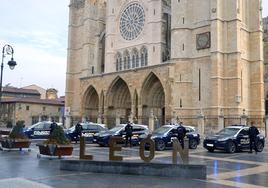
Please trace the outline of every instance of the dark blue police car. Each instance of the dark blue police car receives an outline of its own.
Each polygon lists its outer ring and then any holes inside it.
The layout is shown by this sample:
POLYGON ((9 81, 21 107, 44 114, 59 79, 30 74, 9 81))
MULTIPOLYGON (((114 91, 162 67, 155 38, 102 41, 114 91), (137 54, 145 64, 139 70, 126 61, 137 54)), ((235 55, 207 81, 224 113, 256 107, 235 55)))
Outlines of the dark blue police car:
MULTIPOLYGON (((50 127, 52 123, 53 122, 47 121, 42 121, 44 122, 39 122, 27 128, 24 128, 24 134, 28 136, 28 138, 35 139, 47 139, 49 137, 50 133, 50 127)), ((62 123, 57 123, 58 126, 62 126, 64 128, 62 123)))
MULTIPOLYGON (((241 125, 233 125, 223 129, 219 132, 214 135, 210 136, 208 136, 204 139, 203 146, 205 148, 210 152, 212 152, 215 150, 223 150, 229 153, 233 153, 237 151, 243 150, 247 150, 250 148, 249 131, 249 127, 241 125)), ((257 144, 256 142, 257 149, 260 153, 263 150, 265 141, 265 137, 259 134, 257 137, 257 144)))
MULTIPOLYGON (((101 131, 105 131, 108 130, 105 126, 104 124, 101 124, 89 122, 84 122, 86 123, 80 123, 82 127, 82 131, 81 136, 85 137, 85 141, 93 143, 96 142, 96 137, 101 131)), ((75 126, 72 126, 72 127, 66 130, 65 133, 66 137, 72 141, 76 141, 78 138, 78 134, 75 130, 75 126)))
MULTIPOLYGON (((152 139, 156 142, 155 143, 156 150, 162 151, 166 149, 168 147, 172 147, 172 140, 173 138, 177 138, 178 134, 177 127, 178 129, 178 125, 165 125, 153 131, 151 139, 152 139)), ((189 148, 192 149, 196 149, 197 147, 200 143, 200 135, 197 133, 196 132, 194 127, 190 126, 184 126, 186 129, 186 136, 189 140, 189 148)), ((145 138, 147 136, 143 135, 142 134, 141 138, 145 138)))
MULTIPOLYGON (((112 136, 117 136, 122 137, 125 141, 125 134, 126 136, 125 128, 126 124, 120 124, 109 130, 102 132, 100 132, 97 138, 97 143, 101 146, 108 146, 109 140, 112 136)), ((145 125, 132 124, 133 128, 132 145, 138 145, 139 143, 139 138, 138 140, 139 135, 146 134, 150 133, 149 132, 149 130, 147 126, 145 125)))

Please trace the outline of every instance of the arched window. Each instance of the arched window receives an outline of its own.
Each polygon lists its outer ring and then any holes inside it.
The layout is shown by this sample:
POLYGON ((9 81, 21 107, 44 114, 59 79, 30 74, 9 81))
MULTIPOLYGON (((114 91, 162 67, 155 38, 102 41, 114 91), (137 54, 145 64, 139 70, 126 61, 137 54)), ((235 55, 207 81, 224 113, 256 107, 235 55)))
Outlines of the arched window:
POLYGON ((126 50, 124 53, 124 70, 130 69, 130 65, 131 67, 130 62, 130 56, 128 51, 126 50))
POLYGON ((136 57, 134 53, 132 56, 132 68, 135 68, 136 66, 136 57))
POLYGON ((122 57, 120 53, 117 53, 116 58, 116 71, 118 71, 122 70, 122 57))
POLYGON ((128 53, 127 60, 127 69, 130 69, 131 68, 131 64, 130 55, 128 53))
POLYGON ((138 61, 139 63, 139 55, 137 49, 133 49, 132 52, 132 68, 138 67, 139 66, 138 61))
POLYGON ((144 46, 141 50, 141 67, 149 65, 148 64, 148 53, 146 48, 144 46))
POLYGON ((138 52, 137 51, 136 58, 136 67, 139 67, 139 61, 140 61, 138 52))
POLYGON ((126 70, 127 64, 127 58, 128 57, 124 56, 124 70, 126 70))
POLYGON ((142 52, 141 54, 141 66, 142 68, 145 64, 144 54, 142 52))
POLYGON ((120 57, 119 62, 119 69, 121 72, 122 68, 122 57, 120 57))
POLYGON ((148 64, 148 53, 146 48, 145 51, 146 49, 145 54, 145 66, 149 65, 148 64))

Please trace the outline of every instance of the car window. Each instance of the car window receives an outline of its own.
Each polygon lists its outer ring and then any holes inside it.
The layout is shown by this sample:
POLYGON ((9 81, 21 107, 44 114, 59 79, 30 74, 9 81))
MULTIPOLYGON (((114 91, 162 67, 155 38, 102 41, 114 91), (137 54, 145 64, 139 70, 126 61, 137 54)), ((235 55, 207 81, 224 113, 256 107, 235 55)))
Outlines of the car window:
POLYGON ((88 126, 89 131, 90 130, 98 130, 98 129, 97 125, 91 124, 88 126))
POLYGON ((244 135, 249 135, 249 134, 248 130, 244 129, 242 129, 239 134, 244 135))
POLYGON ((133 126, 133 131, 135 132, 144 131, 144 128, 140 126, 133 126))
POLYGON ((177 129, 172 129, 172 131, 171 129, 169 133, 172 134, 177 134, 178 133, 177 129))
POLYGON ((99 125, 98 126, 98 130, 101 131, 105 130, 105 128, 99 125))
POLYGON ((51 125, 50 123, 45 123, 43 127, 45 129, 49 129, 51 125))
POLYGON ((82 128, 83 130, 87 130, 88 129, 88 125, 86 124, 82 124, 82 128))
POLYGON ((192 128, 186 127, 186 131, 187 133, 194 132, 194 130, 192 128))
POLYGON ((44 123, 41 123, 37 125, 33 128, 38 129, 43 129, 44 127, 44 123))

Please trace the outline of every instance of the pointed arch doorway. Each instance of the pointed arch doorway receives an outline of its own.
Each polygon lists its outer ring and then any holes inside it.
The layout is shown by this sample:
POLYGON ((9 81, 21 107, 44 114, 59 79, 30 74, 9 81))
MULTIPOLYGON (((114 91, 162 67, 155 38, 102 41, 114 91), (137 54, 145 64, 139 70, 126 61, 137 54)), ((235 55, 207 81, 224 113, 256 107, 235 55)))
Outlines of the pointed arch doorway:
POLYGON ((107 93, 107 102, 108 106, 107 115, 108 115, 107 119, 107 123, 109 128, 114 127, 116 124, 121 123, 126 123, 131 113, 131 96, 130 91, 127 84, 126 83, 121 77, 117 77, 112 83, 107 93))
POLYGON ((152 118, 153 115, 155 125, 153 126, 158 127, 165 124, 165 95, 163 86, 159 79, 154 73, 150 73, 143 83, 141 94, 142 112, 142 123, 148 125, 149 123, 149 118, 152 118))
POLYGON ((85 93, 83 102, 82 107, 83 105, 83 110, 82 115, 83 113, 83 119, 84 117, 87 121, 96 122, 97 122, 98 117, 99 105, 99 96, 96 90, 93 86, 90 86, 85 93))

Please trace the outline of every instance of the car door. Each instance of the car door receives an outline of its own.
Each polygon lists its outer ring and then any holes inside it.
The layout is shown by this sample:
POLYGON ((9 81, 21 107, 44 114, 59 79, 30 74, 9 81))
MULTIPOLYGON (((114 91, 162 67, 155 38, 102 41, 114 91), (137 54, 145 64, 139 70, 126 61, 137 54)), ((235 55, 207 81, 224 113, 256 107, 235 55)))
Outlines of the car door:
POLYGON ((93 124, 87 124, 85 128, 85 130, 83 126, 82 136, 83 136, 85 137, 87 141, 93 142, 93 138, 94 134, 98 132, 98 128, 97 125, 93 124))
POLYGON ((142 134, 141 132, 143 131, 142 127, 137 125, 134 125, 133 128, 132 136, 132 140, 138 140, 138 136, 142 134))
POLYGON ((40 124, 38 124, 38 125, 34 127, 33 134, 33 138, 38 139, 43 139, 48 138, 49 134, 50 134, 50 130, 48 130, 47 131, 45 122, 40 122, 40 124))
POLYGON ((168 132, 166 137, 164 138, 167 145, 168 146, 172 146, 173 144, 173 140, 172 142, 173 139, 178 137, 178 133, 177 128, 174 128, 172 129, 168 132))
POLYGON ((243 149, 249 148, 250 141, 249 138, 249 132, 248 128, 243 128, 238 134, 237 139, 238 145, 243 149))

